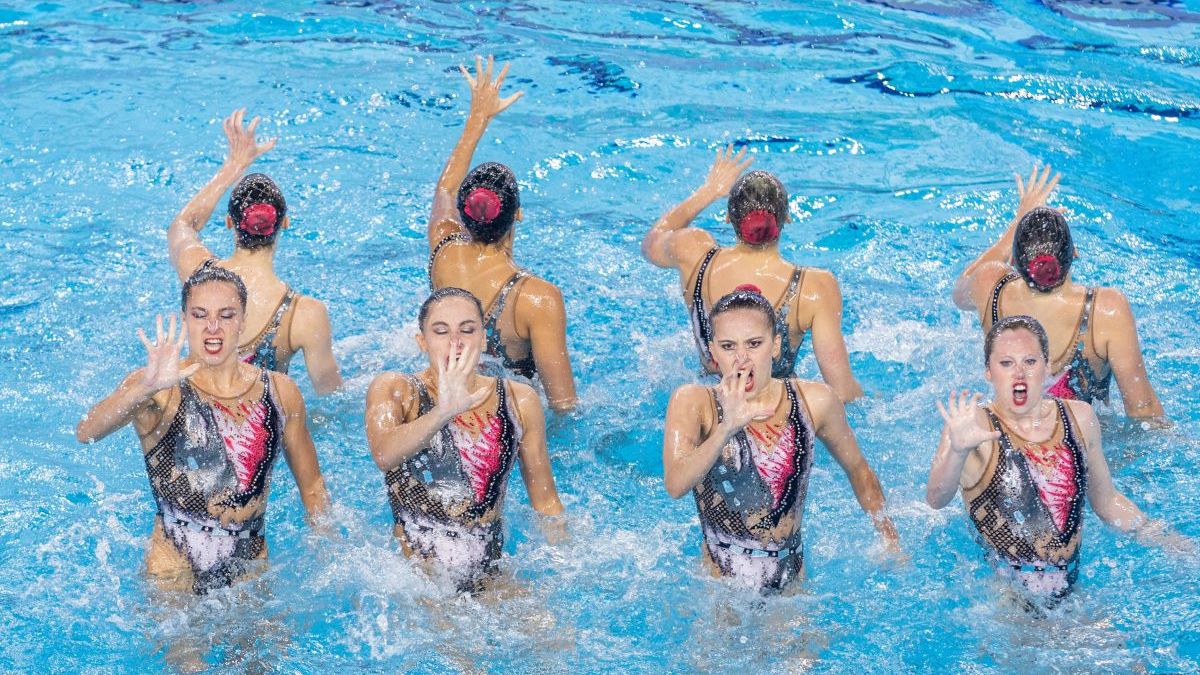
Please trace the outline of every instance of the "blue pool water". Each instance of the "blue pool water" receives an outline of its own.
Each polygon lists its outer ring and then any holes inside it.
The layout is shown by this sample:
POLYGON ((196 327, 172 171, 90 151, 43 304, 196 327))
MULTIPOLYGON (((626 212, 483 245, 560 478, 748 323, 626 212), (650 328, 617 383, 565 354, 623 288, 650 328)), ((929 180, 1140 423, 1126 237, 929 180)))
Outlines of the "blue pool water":
MULTIPOLYGON (((1195 159, 1200 139, 1200 8, 1169 0, 879 1, 822 4, 501 2, 400 4, 345 0, 268 11, 249 3, 93 2, 0 3, 0 645, 0 671, 158 669, 191 657, 219 669, 544 672, 783 671, 1194 671, 1200 668, 1198 565, 1120 538, 1087 514, 1081 589, 1065 610, 1038 622, 998 605, 959 504, 938 513, 923 505, 924 484, 940 424, 932 401, 953 384, 982 387, 977 325, 949 304, 950 284, 966 262, 1000 233, 1015 203, 1011 174, 1044 160, 1065 171, 1059 202, 1068 209, 1080 253, 1077 280, 1122 287, 1134 305, 1152 378, 1176 427, 1149 433, 1126 427, 1117 404, 1104 413, 1107 452, 1118 486, 1148 511, 1200 539, 1200 456, 1195 319, 1200 243, 1195 159), (137 441, 128 429, 92 447, 75 444, 72 428, 82 412, 144 358, 134 331, 177 304, 178 285, 166 259, 165 226, 222 161, 221 117, 244 104, 280 142, 258 166, 283 185, 294 219, 276 258, 281 276, 329 304, 347 390, 309 403, 313 431, 344 535, 334 543, 309 534, 291 477, 279 471, 270 512, 271 571, 262 580, 197 601, 158 596, 140 574, 153 509, 137 441), (809 495, 806 593, 761 604, 700 575, 694 503, 669 500, 661 482, 661 420, 671 389, 691 379, 696 366, 674 275, 651 267, 637 253, 645 228, 701 182, 717 146, 742 143, 791 189, 794 220, 784 231, 784 256, 831 269, 842 279, 851 362, 869 397, 848 412, 881 482, 912 563, 881 566, 875 536, 836 465, 819 455, 809 495), (550 420, 550 449, 573 532, 567 545, 545 544, 517 479, 508 504, 508 567, 524 592, 497 605, 448 596, 412 571, 393 542, 382 481, 365 448, 362 405, 368 381, 383 369, 416 370, 415 308, 425 291, 425 222, 434 180, 459 131, 467 103, 457 64, 489 51, 513 65, 508 82, 527 95, 493 124, 475 159, 506 161, 522 180, 525 217, 516 234, 517 260, 562 286, 582 404, 575 416, 550 420)), ((699 219, 724 243, 732 240, 716 207, 699 219)), ((216 221, 203 236, 222 255, 232 242, 216 221)), ((799 371, 817 374, 808 350, 799 371)))

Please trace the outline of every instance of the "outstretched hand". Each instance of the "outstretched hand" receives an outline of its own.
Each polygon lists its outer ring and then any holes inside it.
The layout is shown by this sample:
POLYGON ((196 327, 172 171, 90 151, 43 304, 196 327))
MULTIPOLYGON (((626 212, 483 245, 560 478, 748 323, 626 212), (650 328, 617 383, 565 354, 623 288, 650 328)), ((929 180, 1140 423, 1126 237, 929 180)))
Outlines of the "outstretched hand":
POLYGON ((774 412, 774 406, 770 404, 751 404, 746 389, 749 371, 739 369, 724 376, 717 388, 717 396, 723 412, 724 422, 735 430, 740 430, 753 421, 763 421, 771 418, 774 412))
POLYGON ((729 144, 724 148, 717 151, 716 158, 707 176, 704 187, 710 194, 713 199, 727 196, 733 184, 747 167, 753 163, 754 157, 745 158, 747 150, 744 146, 735 156, 733 149, 733 144, 729 144))
POLYGON ((1045 165, 1039 173, 1039 167, 1035 164, 1026 182, 1019 174, 1015 174, 1019 198, 1019 203, 1016 216, 1019 220, 1023 215, 1035 208, 1046 205, 1048 198, 1058 184, 1061 178, 1061 173, 1054 173, 1051 178, 1051 166, 1045 165))
POLYGON ((438 380, 438 393, 436 406, 446 419, 451 419, 482 404, 490 395, 490 388, 485 386, 474 392, 469 391, 468 386, 472 375, 477 370, 480 354, 480 347, 464 347, 462 341, 457 341, 451 344, 451 352, 445 360, 441 360, 436 364, 438 380))
POLYGON ((494 57, 489 54, 485 68, 481 57, 476 56, 475 63, 475 75, 471 74, 464 65, 460 65, 460 70, 470 85, 471 91, 471 99, 470 114, 483 116, 486 120, 490 120, 508 107, 524 94, 521 90, 506 98, 500 98, 499 91, 511 64, 505 64, 493 80, 494 57))
POLYGON ((260 117, 255 117, 243 128, 244 108, 233 111, 224 121, 223 126, 229 145, 226 163, 237 167, 240 172, 248 168, 256 159, 270 150, 275 146, 277 139, 272 138, 261 144, 257 143, 255 136, 255 130, 260 121, 260 117))
POLYGON ((996 440, 1001 436, 999 431, 981 427, 976 416, 976 410, 981 397, 980 393, 970 394, 965 389, 956 395, 951 391, 946 406, 940 401, 936 401, 938 410, 944 421, 953 451, 960 454, 966 453, 985 442, 996 440))
POLYGON ((138 328, 138 336, 147 349, 147 365, 143 371, 141 384, 152 393, 173 387, 196 372, 201 366, 197 363, 180 370, 180 352, 187 335, 182 329, 176 340, 176 317, 173 313, 170 318, 168 334, 164 337, 162 315, 156 315, 156 339, 152 343, 147 337, 142 329, 138 328))

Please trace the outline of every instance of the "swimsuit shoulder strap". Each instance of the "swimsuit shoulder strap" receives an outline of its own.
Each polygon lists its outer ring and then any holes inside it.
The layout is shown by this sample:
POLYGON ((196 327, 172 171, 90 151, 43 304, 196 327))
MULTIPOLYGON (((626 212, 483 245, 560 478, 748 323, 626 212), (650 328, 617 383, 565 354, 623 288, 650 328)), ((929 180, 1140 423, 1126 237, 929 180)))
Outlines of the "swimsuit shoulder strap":
POLYGON ((298 294, 295 290, 288 287, 275 312, 272 317, 270 324, 270 332, 274 333, 278 330, 283 317, 287 312, 295 301, 298 294))
POLYGON ((707 389, 713 409, 715 413, 717 424, 723 423, 724 419, 724 412, 719 399, 716 394, 716 389, 711 387, 707 389))
POLYGON ((432 268, 437 257, 444 247, 451 243, 456 242, 468 243, 472 240, 466 234, 459 232, 455 232, 444 237, 435 245, 430 254, 427 265, 427 275, 429 279, 430 291, 435 290, 433 285, 432 274, 432 268))
POLYGON ((418 396, 418 411, 417 416, 419 417, 429 412, 433 407, 433 403, 426 387, 420 377, 414 375, 410 375, 406 377, 411 385, 416 391, 418 396))
POLYGON ((704 311, 703 284, 706 274, 707 268, 719 250, 719 247, 712 247, 698 265, 692 293, 692 310, 696 313, 701 338, 706 344, 711 338, 711 329, 706 312, 704 311))
POLYGON ((217 265, 219 262, 218 258, 214 257, 210 257, 201 263, 198 269, 206 269, 217 265))
POLYGON ((1078 349, 1082 353, 1085 340, 1088 334, 1090 325, 1091 317, 1094 310, 1094 306, 1095 288, 1089 286, 1086 290, 1085 299, 1081 314, 1078 333, 1078 349))
POLYGON ((1000 279, 994 287, 991 296, 991 321, 993 324, 1000 319, 999 312, 999 303, 1001 292, 1006 285, 1018 276, 1014 273, 1010 272, 1000 279))
POLYGON ((790 308, 802 284, 805 271, 805 267, 794 266, 792 274, 787 288, 784 294, 778 309, 778 317, 781 323, 785 325, 789 314, 790 308))
POLYGON ((507 280, 498 293, 485 317, 485 324, 494 326, 501 315, 506 304, 509 295, 520 281, 530 275, 524 270, 518 270, 507 280))

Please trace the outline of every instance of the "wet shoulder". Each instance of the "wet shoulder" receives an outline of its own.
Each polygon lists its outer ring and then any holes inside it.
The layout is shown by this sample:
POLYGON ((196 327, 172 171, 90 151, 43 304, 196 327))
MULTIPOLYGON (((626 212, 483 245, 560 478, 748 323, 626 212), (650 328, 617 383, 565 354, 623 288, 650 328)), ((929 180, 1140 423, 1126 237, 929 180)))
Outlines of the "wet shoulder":
POLYGON ((844 406, 840 399, 830 386, 822 382, 803 380, 794 378, 789 380, 801 399, 801 403, 814 427, 818 427, 832 414, 839 414, 844 416, 844 406))
POLYGON ((1132 309, 1127 297, 1121 290, 1111 287, 1095 287, 1093 298, 1093 319, 1103 325, 1097 325, 1097 327, 1114 327, 1118 324, 1122 326, 1133 321, 1132 309))
POLYGON ((295 381, 286 374, 267 370, 266 374, 269 379, 272 393, 285 415, 291 415, 303 412, 304 408, 304 400, 299 388, 295 381))
POLYGON ((514 290, 516 307, 520 316, 529 320, 535 319, 541 321, 549 318, 565 316, 565 304, 561 290, 553 283, 535 275, 529 274, 514 290))

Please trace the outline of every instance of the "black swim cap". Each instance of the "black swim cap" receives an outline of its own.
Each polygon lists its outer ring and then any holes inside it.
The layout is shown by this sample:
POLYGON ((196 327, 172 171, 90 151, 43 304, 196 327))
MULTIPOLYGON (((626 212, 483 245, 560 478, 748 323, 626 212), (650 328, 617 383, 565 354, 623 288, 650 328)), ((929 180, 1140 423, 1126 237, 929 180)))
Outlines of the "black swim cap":
POLYGON ((418 326, 423 332, 428 314, 437 303, 449 297, 458 297, 470 300, 474 305, 478 311, 481 323, 483 319, 483 308, 478 298, 468 291, 457 287, 444 287, 431 293, 420 307, 418 315, 418 326))
POLYGON ((500 240, 511 230, 519 205, 518 185, 514 173, 503 164, 488 162, 475 167, 466 177, 459 188, 457 196, 457 207, 464 225, 470 233, 473 240, 480 243, 490 244, 500 240))
POLYGON ((246 287, 241 277, 233 271, 210 262, 198 268, 184 281, 181 292, 181 309, 186 312, 188 300, 191 292, 194 287, 211 282, 222 282, 232 284, 236 289, 243 312, 246 308, 248 295, 246 287))
POLYGON ((728 214, 738 239, 753 245, 769 244, 778 240, 781 228, 788 216, 788 195, 782 183, 772 173, 756 170, 742 175, 731 188, 728 200, 728 214))
POLYGON ((989 330, 985 337, 984 346, 985 368, 988 363, 994 347, 994 343, 1001 332, 1023 329, 1029 331, 1037 338, 1043 358, 1047 361, 1049 360, 1049 343, 1047 334, 1039 321, 1031 316, 1025 315, 1013 315, 1001 319, 995 322, 989 330))
POLYGON ((287 209, 283 195, 275 182, 265 174, 254 173, 244 176, 232 190, 228 205, 228 213, 233 222, 237 236, 236 243, 240 248, 257 249, 272 245, 276 240, 287 209))
POLYGON ((740 309, 748 309, 762 312, 770 328, 772 336, 777 335, 777 318, 775 310, 771 302, 764 297, 758 287, 751 284, 744 284, 719 299, 712 307, 709 313, 709 326, 713 325, 715 318, 721 314, 740 309))
POLYGON ((1014 230, 1012 255, 1013 265, 1028 284, 1040 292, 1049 292, 1062 284, 1068 276, 1074 255, 1074 248, 1070 230, 1064 217, 1057 210, 1045 207, 1037 207, 1023 216, 1014 230))

